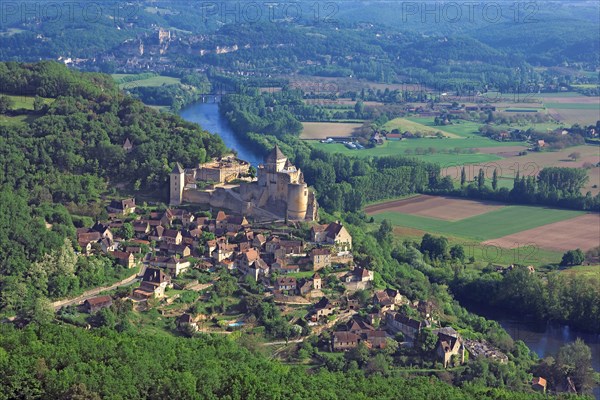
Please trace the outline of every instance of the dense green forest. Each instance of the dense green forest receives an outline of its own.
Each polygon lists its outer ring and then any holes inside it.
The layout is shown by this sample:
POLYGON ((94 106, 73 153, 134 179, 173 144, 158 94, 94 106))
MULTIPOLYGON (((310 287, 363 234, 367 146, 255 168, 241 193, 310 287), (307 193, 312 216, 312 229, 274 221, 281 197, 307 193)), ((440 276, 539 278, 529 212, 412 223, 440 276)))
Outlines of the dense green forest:
MULTIPOLYGON (((30 326, 20 331, 4 324, 0 328, 0 380, 2 388, 0 399, 26 398, 31 399, 138 399, 143 398, 260 400, 271 399, 378 399, 388 398, 449 400, 454 399, 545 399, 546 394, 518 393, 502 388, 490 388, 480 384, 468 384, 460 389, 434 378, 425 377, 408 379, 400 375, 366 374, 360 370, 331 372, 323 368, 311 371, 298 367, 283 365, 255 354, 228 339, 205 336, 193 339, 132 332, 119 333, 106 329, 89 332, 75 327, 54 325, 30 326)), ((562 399, 573 398, 565 395, 562 399)))

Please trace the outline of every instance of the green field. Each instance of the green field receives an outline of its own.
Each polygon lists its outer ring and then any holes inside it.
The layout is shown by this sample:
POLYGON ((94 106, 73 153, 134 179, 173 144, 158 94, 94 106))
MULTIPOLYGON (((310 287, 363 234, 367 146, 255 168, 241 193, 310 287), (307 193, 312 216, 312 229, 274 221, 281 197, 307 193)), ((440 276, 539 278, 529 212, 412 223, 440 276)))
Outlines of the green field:
MULTIPOLYGON (((13 100, 14 104, 12 108, 14 110, 23 109, 28 110, 32 110, 34 109, 33 105, 35 96, 12 95, 4 94, 0 93, 0 94, 8 97, 13 100)), ((51 104, 55 99, 47 98, 42 98, 45 104, 51 104)))
POLYGON ((600 103, 596 104, 569 103, 545 103, 546 108, 559 109, 565 109, 586 110, 597 110, 600 114, 600 103))
POLYGON ((311 145, 319 149, 333 153, 341 153, 349 156, 364 157, 369 157, 398 155, 413 156, 425 161, 456 165, 463 164, 483 163, 500 159, 502 157, 492 154, 475 153, 468 153, 466 149, 474 149, 494 147, 506 147, 524 145, 522 142, 500 142, 479 136, 471 136, 470 138, 458 139, 452 139, 446 138, 442 139, 432 138, 409 139, 399 140, 390 140, 384 141, 384 144, 369 149, 359 150, 353 150, 346 148, 343 144, 335 143, 329 143, 311 142, 311 145), (427 151, 428 154, 414 155, 416 149, 433 149, 434 153, 427 151), (449 154, 447 151, 460 148, 465 153, 457 154, 449 154), (408 150, 410 154, 405 153, 408 150))
POLYGON ((561 274, 572 275, 600 278, 600 265, 579 265, 581 266, 576 266, 561 270, 561 274))
POLYGON ((594 84, 575 84, 570 86, 584 89, 591 89, 596 88, 600 85, 594 84))
MULTIPOLYGON (((163 76, 156 76, 145 79, 143 79, 122 83, 118 86, 123 89, 129 89, 137 87, 158 87, 164 85, 178 84, 182 81, 178 78, 163 76)), ((112 74, 113 78, 118 81, 121 77, 122 78, 126 76, 131 76, 128 74, 112 74)))
POLYGON ((551 93, 536 93, 531 95, 530 98, 533 99, 541 99, 551 97, 579 97, 584 96, 580 93, 576 92, 553 92, 551 93))
POLYGON ((583 212, 566 210, 551 209, 540 207, 518 206, 507 206, 497 210, 457 221, 447 221, 414 215, 404 214, 396 212, 386 212, 375 215, 375 220, 379 221, 386 219, 396 225, 422 230, 432 233, 455 236, 479 241, 483 241, 498 238, 525 230, 568 219, 583 214, 583 212))
MULTIPOLYGON (((316 148, 333 153, 341 153, 348 156, 365 157, 376 157, 395 155, 414 157, 424 161, 435 162, 446 165, 457 165, 479 163, 484 163, 502 158, 492 154, 453 154, 441 153, 418 155, 404 153, 408 148, 412 151, 416 148, 425 148, 432 147, 438 149, 447 149, 461 146, 440 146, 440 141, 448 141, 452 139, 442 139, 438 140, 430 139, 413 139, 415 140, 393 141, 387 141, 382 145, 375 148, 360 150, 353 150, 346 148, 343 144, 333 143, 322 143, 314 141, 310 144, 316 148)), ((466 146, 462 148, 469 148, 472 146, 466 146)))
POLYGON ((0 126, 26 126, 28 122, 35 118, 35 117, 28 115, 22 115, 12 116, 0 115, 0 126))
MULTIPOLYGON (((477 241, 470 239, 451 235, 443 234, 448 239, 449 247, 458 244, 464 247, 467 258, 474 257, 477 263, 476 265, 471 265, 470 268, 480 269, 489 263, 504 265, 508 265, 514 263, 525 264, 537 266, 559 263, 563 253, 539 248, 532 248, 527 246, 511 249, 498 247, 491 245, 485 245, 477 241)), ((406 239, 415 240, 418 244, 426 231, 411 228, 395 227, 394 232, 398 241, 401 242, 406 239)))

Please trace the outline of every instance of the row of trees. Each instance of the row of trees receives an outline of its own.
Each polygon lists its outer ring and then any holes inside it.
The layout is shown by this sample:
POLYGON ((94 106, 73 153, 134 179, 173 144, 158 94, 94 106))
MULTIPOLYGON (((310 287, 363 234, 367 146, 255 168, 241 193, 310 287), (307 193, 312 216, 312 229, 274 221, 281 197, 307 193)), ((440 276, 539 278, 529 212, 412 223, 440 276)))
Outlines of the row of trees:
POLYGON ((487 184, 484 169, 479 169, 477 177, 472 182, 468 182, 464 166, 461 172, 460 189, 441 190, 433 190, 433 192, 451 194, 457 196, 493 200, 521 204, 539 204, 574 209, 600 211, 600 195, 593 196, 588 191, 584 197, 581 193, 589 178, 585 169, 560 167, 547 167, 542 169, 537 176, 521 176, 518 170, 515 177, 512 189, 498 187, 498 172, 496 168, 493 172, 491 182, 491 188, 487 184))

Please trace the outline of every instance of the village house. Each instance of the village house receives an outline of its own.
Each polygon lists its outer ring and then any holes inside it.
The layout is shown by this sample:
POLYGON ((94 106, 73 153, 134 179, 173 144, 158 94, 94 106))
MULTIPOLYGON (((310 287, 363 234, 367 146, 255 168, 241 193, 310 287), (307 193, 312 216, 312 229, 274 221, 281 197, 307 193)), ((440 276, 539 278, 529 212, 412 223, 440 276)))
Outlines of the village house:
POLYGON ((330 249, 324 248, 314 249, 310 252, 310 258, 313 266, 313 270, 317 271, 323 268, 327 267, 331 265, 331 253, 330 249))
POLYGON ((164 253, 175 255, 182 257, 187 257, 191 256, 191 249, 188 245, 182 244, 175 244, 164 242, 162 242, 159 247, 160 251, 164 253))
POLYGON ((266 239, 264 235, 262 234, 255 234, 252 242, 252 246, 260 249, 263 247, 266 242, 266 239))
POLYGON ((333 351, 344 351, 358 346, 359 343, 364 343, 368 348, 373 349, 373 348, 382 349, 386 347, 386 335, 385 331, 377 330, 360 318, 356 316, 352 318, 345 324, 339 327, 332 337, 332 345, 333 351), (350 336, 344 335, 341 333, 348 333, 356 336, 350 336), (344 340, 346 339, 357 339, 355 340, 344 340))
POLYGON ((373 298, 373 302, 375 305, 379 305, 382 313, 394 310, 396 306, 401 305, 402 303, 402 297, 398 291, 389 288, 384 290, 379 291, 375 291, 373 298))
POLYGON ((332 339, 332 347, 333 351, 344 351, 352 349, 357 347, 360 339, 359 335, 355 334, 351 332, 343 331, 337 331, 333 332, 332 339))
POLYGON ((333 245, 340 251, 350 251, 352 247, 352 238, 344 226, 338 222, 334 222, 327 225, 316 225, 311 228, 311 241, 318 243, 325 243, 333 245))
POLYGON ((178 329, 182 331, 186 331, 190 327, 194 330, 192 331, 196 331, 198 330, 198 326, 194 319, 190 314, 186 313, 184 313, 176 319, 176 324, 178 329))
POLYGON ((312 277, 313 289, 316 290, 321 290, 322 286, 322 279, 318 273, 315 273, 312 277))
POLYGON ((270 269, 269 265, 263 260, 259 258, 248 268, 247 276, 248 275, 252 276, 255 281, 257 281, 262 278, 269 276, 270 269))
POLYGON ((454 357, 458 363, 462 364, 465 360, 465 349, 462 338, 460 336, 452 327, 445 327, 433 330, 433 333, 438 335, 438 340, 436 350, 436 354, 443 364, 445 369, 452 365, 451 362, 454 357))
POLYGON ((277 272, 281 274, 286 274, 299 272, 300 270, 300 266, 296 264, 288 264, 286 260, 287 259, 278 258, 271 264, 271 268, 273 272, 277 272))
POLYGON ((89 314, 94 313, 100 310, 100 309, 110 307, 112 304, 112 298, 109 296, 100 296, 96 297, 90 298, 84 301, 84 307, 89 314))
POLYGON ((283 276, 284 277, 278 277, 275 282, 275 290, 283 292, 287 292, 288 294, 292 294, 296 291, 297 285, 297 283, 296 278, 283 276))
POLYGON ((217 242, 217 246, 215 250, 211 254, 212 258, 219 262, 225 259, 230 259, 233 255, 237 247, 235 244, 229 244, 225 242, 217 242))
POLYGON ((150 225, 148 221, 140 220, 138 221, 134 221, 132 225, 134 229, 135 236, 139 238, 144 238, 150 231, 150 225))
POLYGON ((163 239, 166 243, 178 245, 182 242, 183 238, 180 231, 171 229, 165 229, 162 237, 163 239))
POLYGON ((477 358, 482 357, 490 359, 496 361, 500 363, 504 363, 508 362, 508 357, 502 352, 487 342, 483 340, 465 340, 464 342, 465 348, 473 358, 477 358))
POLYGON ((380 311, 381 313, 385 313, 389 311, 393 311, 394 309, 395 304, 394 303, 385 292, 386 291, 376 291, 373 296, 373 304, 380 307, 380 311))
POLYGON ((187 226, 191 224, 195 220, 195 216, 191 213, 185 210, 177 209, 167 209, 161 218, 161 222, 165 225, 169 225, 176 221, 180 221, 183 226, 187 226))
POLYGON ((226 230, 229 232, 237 232, 241 230, 249 227, 250 225, 246 218, 243 216, 227 216, 226 221, 226 230))
POLYGON ((417 337, 422 328, 426 325, 422 322, 411 318, 405 315, 395 312, 388 312, 385 316, 385 320, 387 329, 394 333, 400 332, 410 341, 414 341, 417 337))
POLYGON ((148 236, 149 240, 157 242, 161 242, 163 239, 163 237, 165 230, 164 226, 159 225, 154 227, 154 228, 148 236))
POLYGON ((126 214, 134 213, 136 209, 135 198, 127 198, 129 199, 117 200, 112 200, 106 210, 110 213, 114 213, 128 215, 126 214))
POLYGON ((297 290, 300 296, 306 296, 313 289, 313 285, 312 280, 308 279, 303 279, 297 282, 297 290))
POLYGON ((191 262, 187 259, 182 259, 171 257, 166 261, 166 266, 167 270, 171 276, 177 276, 183 272, 184 272, 191 266, 191 262))
POLYGON ((370 271, 365 268, 360 267, 356 267, 351 271, 342 277, 342 280, 347 283, 354 282, 368 282, 373 281, 374 277, 373 271, 370 271))
POLYGON ((133 268, 136 264, 134 255, 131 253, 120 251, 114 251, 110 253, 108 253, 116 259, 119 264, 127 268, 133 268))
POLYGON ((228 217, 225 212, 221 211, 220 210, 215 218, 215 223, 216 229, 224 231, 226 231, 227 225, 227 217, 228 217))
POLYGON ((94 225, 91 229, 91 230, 99 232, 102 238, 104 238, 108 239, 113 242, 114 238, 109 225, 102 224, 97 222, 94 225))
POLYGON ((159 269, 149 267, 146 269, 139 288, 134 289, 132 297, 137 300, 146 300, 153 297, 158 298, 164 297, 166 287, 169 286, 171 281, 170 276, 159 269))
POLYGON ((260 255, 256 249, 250 248, 252 249, 248 249, 237 256, 235 262, 238 269, 244 273, 247 273, 249 269, 260 257, 260 255))
POLYGON ((315 304, 314 309, 313 320, 317 320, 321 318, 326 317, 332 314, 336 311, 336 305, 332 302, 326 297, 323 297, 315 304))
POLYGON ((135 255, 136 254, 141 254, 142 250, 143 249, 139 246, 129 246, 125 247, 125 252, 131 253, 135 255))
POLYGON ((133 149, 133 145, 129 138, 126 138, 124 143, 122 147, 124 151, 128 153, 129 152, 133 149))
POLYGON ((92 244, 97 243, 102 237, 100 233, 95 231, 92 231, 86 228, 78 228, 77 231, 77 241, 79 246, 82 250, 83 253, 88 254, 92 251, 92 244))

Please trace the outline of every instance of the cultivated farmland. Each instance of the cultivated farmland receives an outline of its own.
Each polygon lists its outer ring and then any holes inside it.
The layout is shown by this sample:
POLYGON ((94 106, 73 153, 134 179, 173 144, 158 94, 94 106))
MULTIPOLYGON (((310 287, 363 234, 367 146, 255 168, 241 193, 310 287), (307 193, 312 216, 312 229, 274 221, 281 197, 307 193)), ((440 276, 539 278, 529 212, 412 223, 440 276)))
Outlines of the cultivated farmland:
POLYGON ((495 239, 490 241, 484 242, 484 244, 492 244, 506 248, 512 248, 518 246, 519 243, 532 242, 540 247, 560 251, 565 251, 580 248, 585 251, 598 246, 600 239, 600 214, 586 214, 577 217, 545 225, 495 239))
POLYGON ((386 219, 396 226, 394 232, 401 238, 409 238, 417 240, 426 232, 447 237, 451 244, 461 244, 468 248, 469 255, 475 255, 478 261, 507 263, 522 262, 537 265, 559 262, 563 251, 579 247, 587 249, 599 245, 600 216, 579 211, 564 210, 539 207, 504 205, 489 202, 445 197, 421 196, 397 200, 367 206, 364 211, 378 222, 386 219))
POLYGON ((345 137, 352 136, 356 130, 357 130, 363 125, 360 123, 352 123, 330 122, 302 122, 303 128, 300 139, 324 139, 330 137, 345 137))
POLYGON ((575 217, 584 214, 579 211, 552 209, 541 207, 517 206, 506 206, 494 211, 455 221, 451 221, 434 218, 424 217, 414 214, 405 214, 392 211, 384 211, 375 215, 376 220, 387 219, 396 225, 420 229, 441 234, 448 234, 482 241, 497 238, 552 223, 575 217))
POLYGON ((438 196, 422 195, 405 199, 386 202, 368 206, 365 208, 365 212, 370 215, 376 215, 382 212, 394 212, 417 215, 425 217, 441 219, 447 221, 456 221, 492 211, 502 208, 502 204, 493 202, 477 201, 438 196))

